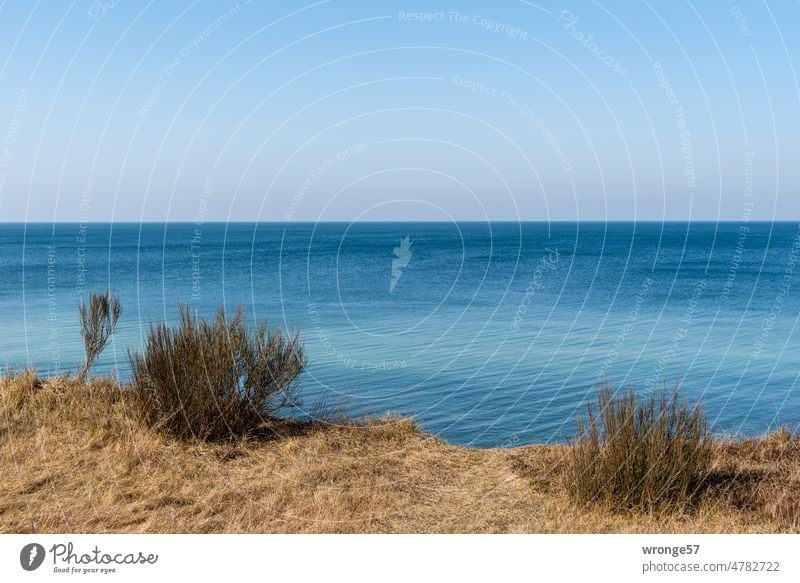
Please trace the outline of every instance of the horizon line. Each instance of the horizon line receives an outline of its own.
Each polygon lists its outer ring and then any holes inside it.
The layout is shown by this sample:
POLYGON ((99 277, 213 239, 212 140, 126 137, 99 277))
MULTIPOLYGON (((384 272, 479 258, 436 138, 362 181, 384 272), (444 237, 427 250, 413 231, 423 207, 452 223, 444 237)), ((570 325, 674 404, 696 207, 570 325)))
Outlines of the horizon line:
POLYGON ((621 223, 643 223, 660 224, 679 223, 683 224, 702 223, 723 224, 721 223, 742 224, 756 223, 762 224, 800 223, 800 218, 788 219, 750 219, 746 220, 738 219, 704 219, 559 219, 555 220, 541 219, 492 219, 488 220, 470 219, 450 221, 443 220, 421 219, 353 220, 326 220, 322 221, 304 220, 211 220, 199 221, 182 219, 174 220, 93 220, 89 221, 75 220, 62 220, 54 221, 36 220, 24 221, 0 220, 0 225, 58 225, 143 224, 187 224, 200 226, 205 225, 236 224, 280 224, 284 225, 299 224, 402 224, 415 223, 448 224, 454 223, 458 224, 471 223, 479 224, 496 223, 522 224, 531 223, 545 224, 584 223, 606 224, 621 223))

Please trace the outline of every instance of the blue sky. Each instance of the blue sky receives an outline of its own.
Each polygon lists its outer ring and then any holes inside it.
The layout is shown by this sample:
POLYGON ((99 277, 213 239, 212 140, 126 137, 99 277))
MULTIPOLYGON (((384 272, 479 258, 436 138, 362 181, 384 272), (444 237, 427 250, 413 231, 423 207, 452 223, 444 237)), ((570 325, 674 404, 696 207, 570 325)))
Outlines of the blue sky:
POLYGON ((11 0, 0 3, 0 221, 213 220, 567 220, 800 219, 799 94, 798 75, 800 4, 741 1, 690 2, 355 2, 261 3, 89 1, 37 2, 11 0))

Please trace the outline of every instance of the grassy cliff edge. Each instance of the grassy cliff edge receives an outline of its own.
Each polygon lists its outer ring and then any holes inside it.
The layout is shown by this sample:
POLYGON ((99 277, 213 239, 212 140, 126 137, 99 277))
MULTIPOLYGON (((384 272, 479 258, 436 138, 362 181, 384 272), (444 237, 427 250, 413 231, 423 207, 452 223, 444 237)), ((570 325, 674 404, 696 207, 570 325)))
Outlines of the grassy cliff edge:
POLYGON ((451 445, 420 431, 411 419, 386 418, 359 422, 323 423, 274 422, 250 438, 217 443, 175 439, 150 430, 134 420, 131 394, 107 379, 82 383, 68 379, 40 380, 31 372, 0 378, 0 532, 251 533, 329 532, 334 533, 415 532, 726 532, 800 532, 800 439, 784 430, 756 439, 714 441, 710 481, 695 509, 658 514, 615 512, 600 505, 576 505, 566 494, 564 482, 572 445, 535 445, 504 449, 474 449, 451 445))

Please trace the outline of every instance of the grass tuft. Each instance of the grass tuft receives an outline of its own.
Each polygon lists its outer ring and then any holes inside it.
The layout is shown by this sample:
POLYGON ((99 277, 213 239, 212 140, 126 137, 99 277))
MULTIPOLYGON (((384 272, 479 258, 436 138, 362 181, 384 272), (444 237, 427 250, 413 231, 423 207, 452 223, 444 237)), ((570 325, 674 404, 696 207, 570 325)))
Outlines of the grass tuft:
POLYGON ((11 372, 0 377, 0 398, 4 407, 11 409, 9 410, 19 411, 29 404, 36 391, 41 388, 42 384, 37 375, 35 370, 28 369, 18 374, 11 372))
POLYGON ((611 387, 604 387, 598 392, 597 413, 590 403, 585 420, 579 420, 578 438, 573 447, 566 475, 566 486, 573 499, 580 503, 599 503, 615 511, 631 510, 645 512, 682 510, 697 503, 711 468, 711 441, 708 435, 706 417, 699 406, 691 406, 680 395, 679 389, 669 392, 665 389, 642 400, 638 399, 632 387, 616 398, 611 387))

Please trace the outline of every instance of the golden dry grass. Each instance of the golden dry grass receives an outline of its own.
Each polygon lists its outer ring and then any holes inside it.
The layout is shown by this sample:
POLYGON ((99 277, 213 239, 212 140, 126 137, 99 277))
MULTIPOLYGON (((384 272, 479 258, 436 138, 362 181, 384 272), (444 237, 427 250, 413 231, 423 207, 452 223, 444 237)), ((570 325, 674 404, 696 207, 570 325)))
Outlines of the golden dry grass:
POLYGON ((331 532, 342 533, 417 532, 800 532, 800 440, 783 431, 759 440, 715 442, 712 479, 697 509, 683 514, 653 515, 614 513, 597 506, 577 507, 569 501, 564 486, 568 446, 535 446, 481 450, 453 446, 420 432, 411 420, 388 418, 369 422, 321 425, 285 424, 269 428, 261 438, 222 444, 177 441, 146 430, 133 420, 128 393, 106 380, 82 385, 66 379, 39 381, 32 372, 0 380, 0 532, 256 533, 331 532))

